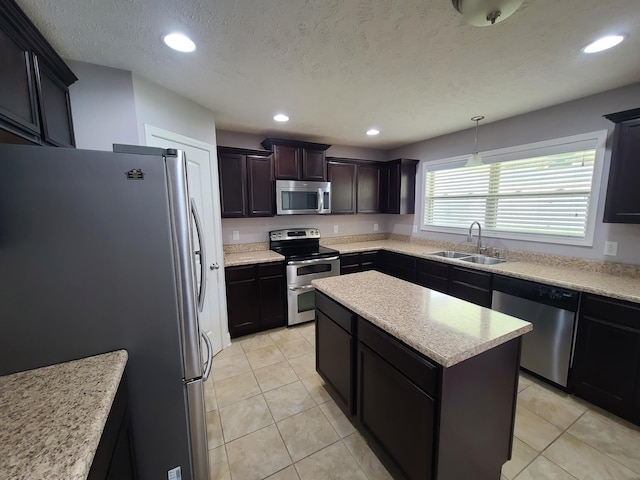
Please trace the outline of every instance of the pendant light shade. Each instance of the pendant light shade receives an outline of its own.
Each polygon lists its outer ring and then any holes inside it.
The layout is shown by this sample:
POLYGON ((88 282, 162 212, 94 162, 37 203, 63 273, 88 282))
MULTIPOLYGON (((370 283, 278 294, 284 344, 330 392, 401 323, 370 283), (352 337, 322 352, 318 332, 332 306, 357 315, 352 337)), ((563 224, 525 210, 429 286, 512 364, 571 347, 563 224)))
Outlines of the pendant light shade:
POLYGON ((460 12, 468 23, 475 26, 488 26, 502 21, 512 15, 522 4, 524 0, 452 0, 453 5, 456 10, 460 12))
POLYGON ((478 151, 477 145, 478 137, 478 130, 479 122, 485 118, 484 116, 476 116, 471 118, 472 121, 476 122, 475 137, 474 148, 473 152, 469 157, 464 167, 474 167, 484 165, 481 156, 478 151))

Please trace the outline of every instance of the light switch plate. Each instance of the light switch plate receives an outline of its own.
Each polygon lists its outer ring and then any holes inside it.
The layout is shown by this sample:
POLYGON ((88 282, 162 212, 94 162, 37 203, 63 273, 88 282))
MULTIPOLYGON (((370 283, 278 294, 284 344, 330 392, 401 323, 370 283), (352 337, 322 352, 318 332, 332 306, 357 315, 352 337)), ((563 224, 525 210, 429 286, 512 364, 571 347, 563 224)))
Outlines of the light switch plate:
POLYGON ((338 233, 339 231, 339 227, 336 223, 333 227, 333 233, 338 233))
POLYGON ((610 241, 606 241, 605 244, 604 251, 604 255, 611 256, 617 256, 618 248, 618 242, 610 241))
POLYGON ((239 235, 239 231, 232 231, 232 239, 235 240, 239 240, 240 236, 239 235))
POLYGON ((373 227, 373 231, 376 232, 378 232, 379 228, 379 225, 376 223, 374 223, 373 227))
POLYGON ((417 225, 413 225, 413 233, 417 233, 418 231, 418 227, 417 225))

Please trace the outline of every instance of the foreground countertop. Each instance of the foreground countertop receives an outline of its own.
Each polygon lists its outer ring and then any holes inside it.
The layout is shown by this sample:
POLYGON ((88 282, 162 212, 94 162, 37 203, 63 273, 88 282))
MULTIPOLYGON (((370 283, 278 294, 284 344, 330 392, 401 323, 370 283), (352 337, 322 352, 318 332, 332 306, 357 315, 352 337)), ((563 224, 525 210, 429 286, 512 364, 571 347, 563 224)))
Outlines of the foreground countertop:
POLYGON ((532 324, 515 318, 375 271, 368 271, 346 275, 313 280, 312 284, 320 291, 444 367, 449 367, 522 335, 532 330, 532 324))
POLYGON ((0 477, 8 479, 40 479, 65 480, 86 479, 88 474, 128 358, 127 351, 118 351, 0 377, 0 477))

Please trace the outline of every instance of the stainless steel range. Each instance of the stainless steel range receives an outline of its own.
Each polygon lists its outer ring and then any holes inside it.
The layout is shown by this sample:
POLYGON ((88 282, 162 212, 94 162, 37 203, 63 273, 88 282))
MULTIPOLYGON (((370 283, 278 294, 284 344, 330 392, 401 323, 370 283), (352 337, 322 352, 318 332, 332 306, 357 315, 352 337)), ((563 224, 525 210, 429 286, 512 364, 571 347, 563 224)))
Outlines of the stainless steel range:
POLYGON ((339 252, 319 245, 320 235, 319 230, 315 228, 303 228, 301 229, 283 229, 269 232, 270 244, 270 249, 284 256, 286 263, 288 314, 288 326, 314 320, 315 316, 315 289, 310 282, 315 279, 339 275, 340 267, 339 252))

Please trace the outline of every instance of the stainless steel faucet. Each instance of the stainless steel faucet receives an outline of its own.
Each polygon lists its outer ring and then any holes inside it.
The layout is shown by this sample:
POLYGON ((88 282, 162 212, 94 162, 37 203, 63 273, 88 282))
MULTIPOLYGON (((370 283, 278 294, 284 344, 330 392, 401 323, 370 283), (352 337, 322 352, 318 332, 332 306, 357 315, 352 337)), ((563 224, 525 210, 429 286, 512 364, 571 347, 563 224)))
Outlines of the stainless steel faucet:
POLYGON ((474 225, 478 225, 478 234, 476 250, 476 254, 480 254, 481 252, 482 247, 481 240, 481 226, 479 222, 475 221, 470 225, 467 240, 468 244, 472 242, 472 230, 474 225))

